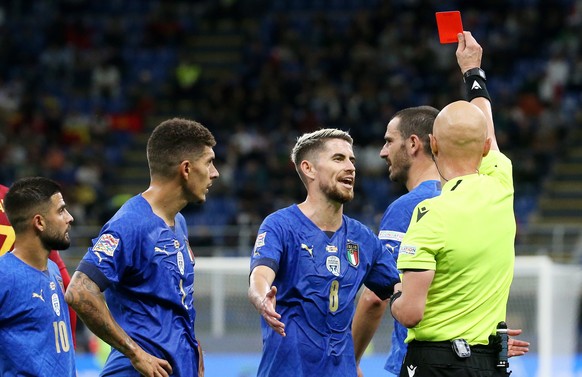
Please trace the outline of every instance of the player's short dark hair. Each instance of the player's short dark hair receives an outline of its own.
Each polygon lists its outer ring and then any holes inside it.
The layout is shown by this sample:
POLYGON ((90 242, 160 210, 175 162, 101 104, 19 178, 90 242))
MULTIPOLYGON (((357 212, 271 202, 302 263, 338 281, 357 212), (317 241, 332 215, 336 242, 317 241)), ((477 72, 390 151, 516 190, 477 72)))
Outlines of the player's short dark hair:
POLYGON ((151 176, 171 177, 174 173, 173 168, 185 160, 197 159, 203 152, 205 146, 212 147, 216 145, 215 138, 207 128, 195 121, 179 118, 173 118, 160 123, 154 130, 150 136, 147 145, 147 158, 151 176))
POLYGON ((429 157, 432 153, 430 146, 430 140, 429 136, 432 132, 434 122, 440 110, 430 106, 420 106, 403 109, 397 112, 392 119, 396 118, 400 118, 399 129, 402 138, 406 139, 415 134, 423 142, 423 150, 429 157))
POLYGON ((51 202, 51 197, 56 194, 61 192, 61 186, 56 182, 50 179, 43 177, 26 177, 15 181, 11 186, 4 199, 4 208, 9 221, 14 229, 15 233, 19 233, 25 230, 28 220, 37 213, 45 213, 51 202))

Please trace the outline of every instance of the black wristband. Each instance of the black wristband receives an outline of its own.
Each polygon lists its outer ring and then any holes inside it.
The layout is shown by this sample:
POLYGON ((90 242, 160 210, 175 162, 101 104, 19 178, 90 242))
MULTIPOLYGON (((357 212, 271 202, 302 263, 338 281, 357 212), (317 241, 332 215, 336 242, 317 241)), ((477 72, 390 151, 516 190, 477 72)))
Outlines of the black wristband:
POLYGON ((389 304, 391 315, 392 313, 392 306, 394 301, 402 295, 402 293, 401 291, 397 291, 390 297, 389 304))
POLYGON ((464 76, 464 82, 465 88, 467 95, 467 99, 469 102, 476 98, 481 97, 485 98, 491 102, 491 99, 488 92, 485 79, 479 75, 472 75, 467 77, 464 76))
POLYGON ((466 79, 472 76, 478 76, 482 78, 484 80, 486 80, 486 76, 484 71, 479 67, 475 67, 477 68, 472 68, 463 73, 463 81, 466 82, 466 79))

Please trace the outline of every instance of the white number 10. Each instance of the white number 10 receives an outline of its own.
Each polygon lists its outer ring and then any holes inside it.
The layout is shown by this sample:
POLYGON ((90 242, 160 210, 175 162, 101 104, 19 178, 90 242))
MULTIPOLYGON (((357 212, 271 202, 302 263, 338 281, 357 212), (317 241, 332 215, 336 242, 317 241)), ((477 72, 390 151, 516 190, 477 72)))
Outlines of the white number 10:
POLYGON ((57 353, 61 353, 62 348, 62 352, 68 352, 70 348, 69 338, 68 334, 67 327, 64 321, 59 321, 57 322, 53 322, 54 333, 55 337, 55 345, 57 353))

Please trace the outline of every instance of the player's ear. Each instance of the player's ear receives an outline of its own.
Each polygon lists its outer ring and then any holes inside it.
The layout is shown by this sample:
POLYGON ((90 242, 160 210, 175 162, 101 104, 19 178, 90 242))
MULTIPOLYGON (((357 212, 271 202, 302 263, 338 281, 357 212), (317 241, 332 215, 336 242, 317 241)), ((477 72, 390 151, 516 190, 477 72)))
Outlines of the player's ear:
POLYGON ((314 169, 315 171, 313 164, 307 160, 302 160, 299 166, 303 174, 304 175, 308 177, 313 178, 314 174, 314 169))
POLYGON ((430 144, 431 149, 433 156, 437 156, 438 154, 438 150, 437 141, 435 137, 431 134, 429 134, 430 144))
POLYGON ((32 219, 32 224, 34 228, 35 229, 41 232, 43 232, 45 229, 46 225, 46 221, 42 215, 40 214, 35 214, 32 219))
POLYGON ((179 165, 179 173, 184 179, 188 179, 188 175, 190 174, 191 170, 191 165, 189 160, 183 160, 179 165))
POLYGON ((421 144, 420 140, 417 135, 414 135, 414 134, 410 136, 408 141, 411 152, 411 154, 416 154, 416 153, 420 148, 421 150, 421 144))

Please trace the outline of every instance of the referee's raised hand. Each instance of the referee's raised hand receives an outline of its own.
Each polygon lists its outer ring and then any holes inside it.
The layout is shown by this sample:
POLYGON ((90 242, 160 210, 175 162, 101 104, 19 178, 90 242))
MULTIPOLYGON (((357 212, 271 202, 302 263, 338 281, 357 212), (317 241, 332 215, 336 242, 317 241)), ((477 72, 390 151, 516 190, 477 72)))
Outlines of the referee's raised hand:
POLYGON ((458 39, 458 44, 456 52, 457 61, 462 74, 472 68, 476 68, 481 66, 481 62, 483 50, 476 40, 469 31, 465 31, 457 35, 458 39))

